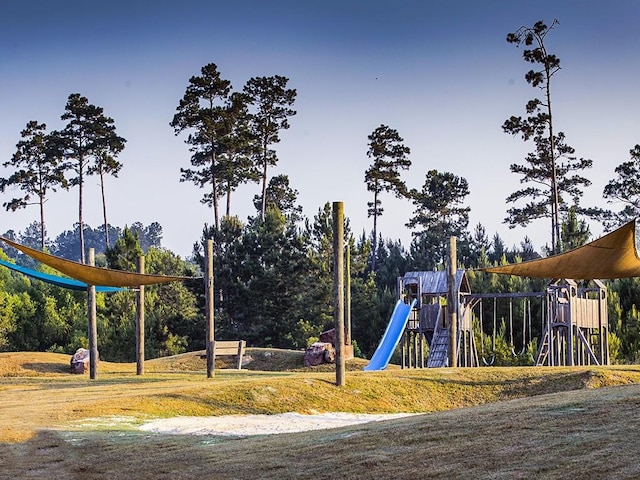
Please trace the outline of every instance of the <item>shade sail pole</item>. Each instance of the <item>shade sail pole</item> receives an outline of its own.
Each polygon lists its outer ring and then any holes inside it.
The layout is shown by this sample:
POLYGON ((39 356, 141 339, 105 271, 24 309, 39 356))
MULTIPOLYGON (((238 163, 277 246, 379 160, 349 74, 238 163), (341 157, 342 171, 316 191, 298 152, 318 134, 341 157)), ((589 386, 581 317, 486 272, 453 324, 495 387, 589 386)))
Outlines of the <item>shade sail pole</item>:
MULTIPOLYGON (((136 370, 137 375, 144 375, 145 349, 145 286, 140 284, 137 294, 137 306, 136 329, 136 361, 137 365, 136 370)), ((145 257, 141 255, 138 259, 138 273, 144 274, 145 268, 145 257)))
POLYGON ((456 286, 457 264, 456 237, 451 235, 449 247, 448 280, 447 313, 449 325, 449 355, 450 353, 449 364, 450 367, 457 367, 458 354, 457 343, 458 332, 457 329, 458 317, 457 313, 458 307, 458 298, 456 286))
POLYGON ((213 253, 213 241, 210 239, 206 241, 205 258, 205 298, 206 320, 206 348, 207 378, 213 378, 215 374, 215 347, 214 324, 214 276, 213 253))
MULTIPOLYGON (((95 285, 88 285, 87 289, 88 293, 88 318, 89 330, 88 328, 89 340, 90 368, 90 379, 96 379, 98 374, 98 367, 97 328, 96 299, 96 290, 95 285)), ((95 252, 94 248, 90 248, 88 261, 91 266, 95 266, 95 252)))
POLYGON ((336 385, 342 387, 346 384, 345 375, 346 368, 345 355, 345 336, 344 305, 344 207, 343 202, 333 202, 333 246, 334 268, 334 323, 336 335, 335 339, 336 357, 335 361, 336 365, 336 385))

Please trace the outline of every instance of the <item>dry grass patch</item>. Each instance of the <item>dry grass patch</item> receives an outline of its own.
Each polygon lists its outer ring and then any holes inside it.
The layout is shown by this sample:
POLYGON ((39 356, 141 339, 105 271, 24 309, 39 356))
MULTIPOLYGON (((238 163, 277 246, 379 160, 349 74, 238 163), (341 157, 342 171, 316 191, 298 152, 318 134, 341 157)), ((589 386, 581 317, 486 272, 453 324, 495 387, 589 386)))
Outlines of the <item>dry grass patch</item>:
MULTIPOLYGON (((314 367, 304 367, 304 352, 297 350, 289 350, 269 348, 246 348, 246 355, 247 363, 243 366, 243 370, 269 372, 284 372, 291 371, 306 372, 317 371, 330 372, 335 371, 335 365, 327 364, 314 367)), ((206 372, 206 365, 205 350, 173 356, 155 359, 146 362, 146 369, 151 372, 206 372)), ((236 369, 236 360, 232 357, 216 357, 216 369, 236 369)), ((368 360, 356 358, 347 361, 347 371, 360 371, 368 364, 368 360)), ((393 366, 390 368, 398 368, 393 366)))
POLYGON ((130 432, 64 432, 41 431, 30 440, 20 444, 0 446, 0 463, 9 467, 2 471, 6 478, 24 478, 26 471, 34 478, 77 478, 81 476, 94 479, 145 478, 166 479, 219 478, 316 479, 320 478, 369 479, 461 478, 492 479, 536 478, 540 479, 573 478, 638 478, 640 467, 637 462, 639 420, 636 413, 640 403, 640 386, 632 386, 564 392, 424 415, 340 429, 264 437, 233 439, 217 437, 148 435, 130 432))
POLYGON ((640 366, 573 368, 496 368, 405 370, 395 369, 379 372, 351 371, 344 389, 334 386, 335 373, 315 370, 292 370, 280 372, 217 370, 215 378, 207 379, 193 355, 147 362, 147 375, 136 377, 134 364, 100 363, 98 380, 67 373, 69 355, 30 354, 0 354, 0 464, 10 467, 0 471, 0 478, 123 478, 302 478, 421 478, 428 474, 430 478, 540 478, 577 477, 588 471, 593 478, 637 478, 640 469, 632 460, 640 447, 637 416, 640 394, 640 384, 640 366), (285 412, 409 413, 439 412, 386 422, 327 431, 241 439, 210 437, 179 437, 142 434, 133 428, 145 420, 162 417, 285 412), (110 423, 109 418, 127 419, 110 423))

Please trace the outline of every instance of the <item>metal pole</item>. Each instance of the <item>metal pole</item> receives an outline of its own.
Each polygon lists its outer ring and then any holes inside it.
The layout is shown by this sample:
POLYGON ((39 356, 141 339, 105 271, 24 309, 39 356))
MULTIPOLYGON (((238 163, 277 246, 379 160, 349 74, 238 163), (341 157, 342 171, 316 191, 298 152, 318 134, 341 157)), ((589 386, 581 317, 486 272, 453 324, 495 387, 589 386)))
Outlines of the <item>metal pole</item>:
POLYGON ((214 280, 213 257, 213 242, 210 238, 206 243, 205 258, 205 297, 206 319, 206 346, 207 368, 207 378, 211 378, 215 376, 214 325, 214 280))
POLYGON ((343 202, 333 202, 333 246, 334 268, 334 318, 336 337, 336 386, 345 386, 345 365, 344 346, 345 342, 344 303, 344 209, 343 202))
MULTIPOLYGON (((98 362, 97 335, 96 293, 96 290, 94 285, 89 285, 87 290, 88 292, 88 316, 89 324, 88 328, 89 340, 90 368, 90 379, 96 379, 98 372, 97 368, 98 362)), ((94 248, 90 248, 88 262, 90 266, 95 266, 95 252, 94 248)))
POLYGON ((449 320, 449 330, 450 334, 449 343, 450 351, 449 366, 453 367, 457 367, 458 352, 457 345, 457 311, 458 305, 456 287, 457 260, 456 253, 456 236, 450 236, 449 254, 448 277, 448 289, 447 308, 449 320))
MULTIPOLYGON (((136 306, 137 310, 136 325, 136 375, 144 375, 145 349, 145 302, 144 295, 145 289, 144 285, 140 285, 138 289, 136 306)), ((143 274, 145 273, 145 257, 141 255, 138 259, 138 273, 143 274)))

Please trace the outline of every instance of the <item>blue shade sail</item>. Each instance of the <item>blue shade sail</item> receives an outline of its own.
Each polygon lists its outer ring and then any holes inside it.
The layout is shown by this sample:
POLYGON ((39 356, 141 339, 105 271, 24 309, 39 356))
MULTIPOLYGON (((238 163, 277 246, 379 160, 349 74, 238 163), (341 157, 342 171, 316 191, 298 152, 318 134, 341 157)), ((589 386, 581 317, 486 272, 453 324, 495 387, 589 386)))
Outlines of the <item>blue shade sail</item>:
MULTIPOLYGON (((81 290, 86 291, 88 287, 87 284, 77 280, 69 278, 57 276, 34 270, 11 263, 0 259, 0 264, 8 268, 33 278, 61 287, 74 290, 81 290)), ((111 292, 125 290, 126 288, 102 286, 95 286, 97 292, 111 292)))

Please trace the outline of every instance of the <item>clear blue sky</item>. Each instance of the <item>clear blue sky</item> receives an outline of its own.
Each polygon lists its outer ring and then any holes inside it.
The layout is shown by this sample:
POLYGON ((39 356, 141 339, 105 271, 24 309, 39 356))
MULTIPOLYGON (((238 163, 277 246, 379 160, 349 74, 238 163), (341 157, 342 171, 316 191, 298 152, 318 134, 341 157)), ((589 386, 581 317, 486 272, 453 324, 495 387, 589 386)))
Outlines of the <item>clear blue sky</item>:
MULTIPOLYGON (((398 130, 411 150, 412 169, 403 176, 410 187, 421 188, 427 170, 449 171, 468 180, 470 187, 471 227, 482 222, 490 236, 498 232, 510 247, 529 235, 537 249, 550 239, 548 222, 542 221, 510 231, 502 222, 506 214, 505 197, 520 187, 519 177, 509 172, 510 163, 519 163, 532 147, 502 132, 501 125, 510 115, 523 115, 526 101, 540 94, 525 83, 521 50, 505 41, 506 34, 538 20, 561 22, 548 37, 547 48, 560 57, 562 69, 553 80, 555 124, 580 156, 593 159, 594 167, 586 173, 594 184, 585 193, 583 204, 605 206, 600 193, 618 165, 629 159, 628 151, 640 141, 640 28, 640 2, 633 0, 593 1, 433 1, 429 0, 225 1, 153 1, 1 0, 0 15, 0 161, 11 158, 20 132, 29 120, 45 122, 50 130, 63 127, 60 119, 69 93, 81 93, 115 120, 118 133, 129 141, 119 158, 124 165, 118 179, 107 179, 108 220, 114 225, 159 222, 164 230, 163 246, 187 257, 205 222, 212 223, 212 211, 199 203, 203 191, 188 183, 179 183, 181 167, 189 167, 189 152, 181 137, 175 137, 169 124, 190 76, 199 74, 201 66, 213 62, 238 91, 253 76, 285 75, 297 91, 296 114, 276 149, 281 162, 269 174, 287 174, 307 217, 312 217, 325 202, 342 201, 355 233, 372 229, 366 205, 371 199, 364 184, 364 173, 371 161, 366 156, 368 135, 382 123, 398 130)), ((385 238, 401 239, 407 247, 412 234, 404 226, 414 210, 411 204, 388 195, 382 198, 384 210, 379 229, 385 238)), ((55 193, 45 207, 49 234, 52 238, 77 222, 77 189, 55 193)), ((39 217, 37 206, 16 213, 0 210, 0 231, 21 230, 39 217)), ((85 221, 95 228, 102 222, 98 179, 88 179, 85 221)), ((242 187, 233 197, 232 212, 244 219, 253 212, 251 201, 260 186, 242 187)))

